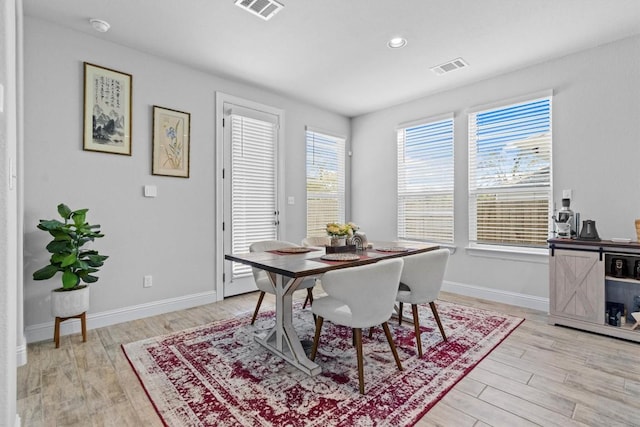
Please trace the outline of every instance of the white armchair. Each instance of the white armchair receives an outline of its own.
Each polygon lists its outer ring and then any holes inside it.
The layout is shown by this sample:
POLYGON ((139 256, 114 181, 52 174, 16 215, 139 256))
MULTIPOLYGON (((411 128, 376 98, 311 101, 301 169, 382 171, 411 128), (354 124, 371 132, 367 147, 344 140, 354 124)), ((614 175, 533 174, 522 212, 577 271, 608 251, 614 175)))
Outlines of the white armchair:
MULTIPOLYGON (((262 302, 266 293, 274 294, 275 292, 270 280, 265 271, 257 268, 252 268, 252 271, 257 288, 261 291, 252 317, 251 324, 254 324, 262 302)), ((266 241, 261 241, 251 244, 249 250, 251 252, 262 252, 272 250, 276 250, 289 247, 296 247, 297 245, 285 241, 270 240, 266 241)), ((298 289, 307 289, 307 297, 304 304, 306 305, 307 301, 313 304, 313 295, 312 290, 315 284, 315 280, 310 279, 304 280, 298 285, 298 289)))
POLYGON ((400 280, 400 284, 396 299, 399 304, 399 323, 402 322, 403 303, 409 303, 412 307, 413 320, 419 357, 422 357, 422 347, 419 320, 417 308, 418 304, 429 303, 435 320, 445 341, 447 340, 446 335, 439 317, 435 302, 440 292, 450 252, 445 248, 404 257, 404 265, 400 280))
POLYGON ((310 359, 315 360, 322 326, 324 318, 334 323, 352 328, 356 347, 360 393, 364 394, 362 335, 362 328, 382 325, 398 368, 402 371, 402 366, 387 323, 393 313, 395 298, 402 268, 403 260, 398 258, 357 267, 330 271, 324 274, 322 278, 322 285, 328 296, 319 298, 313 303, 312 310, 316 318, 316 330, 310 359))

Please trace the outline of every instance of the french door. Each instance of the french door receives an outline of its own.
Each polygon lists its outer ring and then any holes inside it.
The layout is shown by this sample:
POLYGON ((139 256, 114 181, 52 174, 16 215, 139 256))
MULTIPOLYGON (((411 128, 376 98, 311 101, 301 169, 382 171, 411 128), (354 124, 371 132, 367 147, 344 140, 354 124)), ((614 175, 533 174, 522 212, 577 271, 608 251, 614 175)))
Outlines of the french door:
MULTIPOLYGON (((223 253, 247 253, 252 242, 263 240, 275 240, 278 236, 279 215, 278 204, 278 147, 280 115, 277 111, 270 112, 268 107, 263 107, 247 104, 224 102, 223 107, 224 114, 223 147, 224 157, 223 188, 224 195, 223 224, 223 253)), ((256 290, 250 266, 224 260, 224 297, 235 295, 256 290)))

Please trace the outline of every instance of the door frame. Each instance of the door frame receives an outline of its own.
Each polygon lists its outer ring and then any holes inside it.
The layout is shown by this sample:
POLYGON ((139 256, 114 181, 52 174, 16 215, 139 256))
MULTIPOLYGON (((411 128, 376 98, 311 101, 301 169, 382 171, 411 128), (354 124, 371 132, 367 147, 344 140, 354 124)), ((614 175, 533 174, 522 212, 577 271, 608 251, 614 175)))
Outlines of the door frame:
MULTIPOLYGON (((285 130, 285 112, 281 109, 222 92, 215 91, 215 169, 214 177, 215 201, 214 258, 216 301, 224 300, 224 283, 223 279, 224 267, 224 233, 223 229, 224 213, 224 183, 223 179, 224 163, 224 128, 222 124, 224 117, 224 103, 230 103, 257 110, 272 112, 279 116, 278 138, 276 150, 277 156, 277 174, 276 178, 277 194, 277 207, 280 213, 279 220, 281 224, 285 223, 286 218, 283 200, 285 192, 284 185, 285 181, 284 160, 283 152, 285 130)), ((279 238, 283 238, 279 227, 279 238)))

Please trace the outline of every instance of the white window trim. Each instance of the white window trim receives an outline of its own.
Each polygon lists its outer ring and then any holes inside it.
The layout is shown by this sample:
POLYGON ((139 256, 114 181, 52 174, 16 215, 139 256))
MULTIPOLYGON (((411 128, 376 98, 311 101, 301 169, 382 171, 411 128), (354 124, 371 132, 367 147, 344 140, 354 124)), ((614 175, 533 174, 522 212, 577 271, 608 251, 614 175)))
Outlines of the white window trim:
POLYGON ((535 92, 507 99, 496 101, 489 103, 475 106, 470 108, 466 110, 467 115, 490 109, 499 108, 503 106, 525 102, 535 99, 549 97, 553 97, 554 94, 552 89, 549 89, 541 91, 535 92))
POLYGON ((423 118, 400 123, 396 127, 396 131, 406 128, 411 127, 427 124, 433 122, 446 120, 456 118, 453 112, 449 113, 446 113, 423 118))
MULTIPOLYGON (((455 240, 455 194, 456 190, 455 181, 455 116, 453 112, 450 112, 419 119, 403 122, 397 125, 395 130, 397 139, 397 133, 408 128, 420 126, 442 121, 451 120, 452 128, 452 138, 453 176, 452 189, 453 205, 451 229, 451 241, 433 241, 434 243, 444 247, 446 246, 453 249, 452 253, 456 252, 454 244, 455 240)), ((399 209, 399 194, 396 192, 396 213, 399 209)), ((429 241, 429 239, 425 239, 424 241, 429 241)), ((399 170, 397 170, 397 174, 399 174, 399 170)), ((397 224, 397 228, 399 228, 399 224, 397 224)), ((398 159, 396 164, 399 164, 398 159)), ((396 148, 396 154, 398 151, 396 148)))
MULTIPOLYGON (((522 261, 543 263, 548 264, 548 251, 546 247, 535 247, 503 245, 496 245, 469 241, 465 249, 468 254, 472 256, 481 256, 491 258, 511 259, 522 261)), ((551 106, 550 117, 551 131, 553 135, 553 97, 554 93, 553 89, 548 89, 472 107, 466 110, 468 123, 470 114, 525 102, 541 98, 551 98, 552 102, 551 106)), ((549 189, 550 195, 548 228, 550 231, 552 227, 553 203, 553 156, 552 154, 549 174, 549 189)), ((469 208, 467 210, 467 221, 471 219, 469 208)), ((553 154, 553 136, 550 149, 553 154)), ((466 167, 469 168, 469 162, 466 167)), ((467 140, 471 137, 468 135, 467 140)))
POLYGON ((548 248, 532 248, 516 246, 509 246, 469 243, 469 245, 464 248, 466 253, 471 256, 499 259, 546 264, 548 264, 548 248))

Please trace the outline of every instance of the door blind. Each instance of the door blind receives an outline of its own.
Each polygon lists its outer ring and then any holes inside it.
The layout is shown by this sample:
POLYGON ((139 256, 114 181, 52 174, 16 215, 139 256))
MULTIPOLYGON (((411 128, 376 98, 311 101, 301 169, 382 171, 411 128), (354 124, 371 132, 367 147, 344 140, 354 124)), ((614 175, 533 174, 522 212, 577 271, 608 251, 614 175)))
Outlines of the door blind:
POLYGON ((454 243, 454 156, 453 133, 453 117, 449 115, 448 119, 431 121, 406 127, 402 127, 397 130, 397 159, 398 187, 397 191, 398 237, 403 239, 424 240, 447 243, 454 243))
POLYGON ((326 236, 326 223, 336 222, 343 223, 345 219, 345 138, 325 134, 307 129, 306 134, 307 217, 307 236, 326 236))
MULTIPOLYGON (((247 253, 252 242, 264 240, 275 240, 277 236, 276 163, 277 122, 260 120, 232 113, 231 117, 232 169, 231 179, 232 191, 231 203, 232 227, 231 235, 232 253, 247 253)), ((249 274, 252 269, 248 266, 233 262, 233 277, 249 274)))
POLYGON ((546 247, 551 213, 551 160, 552 138, 551 115, 551 96, 471 113, 469 117, 469 182, 470 240, 477 243, 537 247, 546 247))

